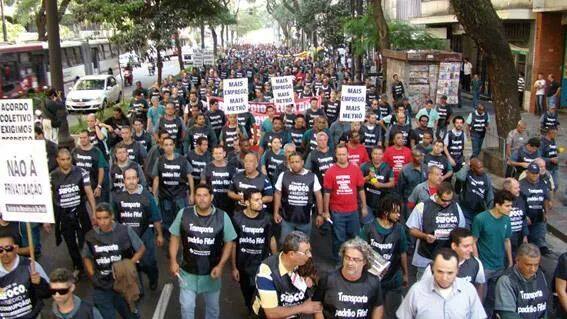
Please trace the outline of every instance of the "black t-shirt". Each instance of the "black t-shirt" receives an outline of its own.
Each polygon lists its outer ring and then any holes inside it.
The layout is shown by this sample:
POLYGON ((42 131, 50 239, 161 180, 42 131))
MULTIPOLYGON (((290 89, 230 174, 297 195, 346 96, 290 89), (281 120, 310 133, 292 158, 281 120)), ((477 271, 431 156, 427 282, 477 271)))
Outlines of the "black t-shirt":
POLYGON ((90 186, 91 181, 88 172, 78 167, 73 166, 68 174, 64 174, 59 167, 50 174, 52 190, 53 202, 55 207, 73 209, 80 206, 85 200, 86 195, 84 191, 84 186, 90 186))
POLYGON ((323 314, 325 318, 372 318, 373 309, 383 304, 382 292, 379 278, 363 270, 362 276, 356 281, 350 281, 344 278, 340 269, 330 273, 325 277, 320 280, 316 290, 312 298, 313 301, 320 301, 323 306, 323 314))
POLYGON ((558 82, 554 80, 549 84, 547 92, 547 97, 550 97, 556 94, 556 93, 559 88, 560 87, 558 82))

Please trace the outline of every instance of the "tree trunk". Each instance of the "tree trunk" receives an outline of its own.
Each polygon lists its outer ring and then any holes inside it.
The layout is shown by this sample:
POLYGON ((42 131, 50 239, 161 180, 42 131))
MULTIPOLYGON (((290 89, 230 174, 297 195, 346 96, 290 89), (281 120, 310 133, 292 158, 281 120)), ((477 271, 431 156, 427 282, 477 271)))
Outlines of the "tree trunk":
POLYGON ((179 32, 177 31, 174 36, 175 40, 175 44, 178 54, 178 56, 177 54, 180 70, 184 70, 183 55, 181 43, 179 38, 180 36, 179 32))
POLYGON ((157 82, 160 86, 161 85, 162 79, 162 74, 163 64, 160 48, 157 48, 157 70, 157 82))
POLYGON ((224 45, 224 33, 225 25, 223 24, 221 24, 220 41, 221 39, 221 47, 223 50, 225 46, 224 45))
POLYGON ((504 140, 509 131, 515 128, 517 122, 520 118, 520 110, 517 91, 517 73, 510 47, 504 31, 503 25, 494 8, 489 0, 451 0, 456 16, 468 35, 474 40, 487 58, 489 80, 492 86, 493 103, 496 115, 496 122, 498 134, 504 140))
POLYGON ((204 49, 205 47, 205 27, 204 23, 201 23, 200 29, 201 39, 201 48, 204 49))
POLYGON ((209 28, 210 28, 213 40, 213 52, 216 57, 217 55, 217 49, 218 43, 217 34, 214 26, 209 26, 209 28))
POLYGON ((46 0, 42 0, 40 8, 36 16, 36 24, 38 36, 38 41, 47 41, 47 31, 46 27, 47 27, 46 5, 46 0))
POLYGON ((380 49, 390 49, 389 30, 387 22, 385 18, 382 6, 382 0, 372 0, 372 11, 373 15, 378 31, 379 38, 378 41, 380 49))

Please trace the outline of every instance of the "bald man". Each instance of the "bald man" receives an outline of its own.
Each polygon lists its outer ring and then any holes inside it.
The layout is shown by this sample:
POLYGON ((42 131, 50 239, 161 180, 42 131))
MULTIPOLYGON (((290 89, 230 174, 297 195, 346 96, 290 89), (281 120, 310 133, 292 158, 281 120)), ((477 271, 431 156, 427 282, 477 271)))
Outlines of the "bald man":
MULTIPOLYGON (((510 158, 512 153, 516 151, 528 141, 529 137, 527 130, 527 124, 523 120, 519 120, 517 124, 516 128, 509 132, 506 141, 506 154, 507 158, 510 158)), ((513 177, 513 167, 508 164, 506 172, 506 177, 513 177)))
POLYGON ((483 163, 477 158, 472 158, 470 161, 470 168, 467 173, 463 188, 460 194, 459 202, 463 211, 463 213, 467 222, 467 226, 471 225, 472 221, 476 215, 492 207, 494 196, 491 178, 485 173, 483 163))

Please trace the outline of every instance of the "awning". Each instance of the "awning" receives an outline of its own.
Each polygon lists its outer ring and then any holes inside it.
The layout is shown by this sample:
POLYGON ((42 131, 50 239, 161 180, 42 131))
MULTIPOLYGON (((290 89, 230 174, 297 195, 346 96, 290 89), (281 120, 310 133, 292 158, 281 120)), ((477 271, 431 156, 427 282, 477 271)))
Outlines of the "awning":
POLYGON ((520 47, 516 45, 510 43, 509 45, 511 50, 513 54, 524 55, 528 55, 529 51, 529 49, 528 48, 520 47))
MULTIPOLYGON (((435 15, 433 16, 421 17, 417 17, 410 19, 410 24, 423 25, 443 24, 454 23, 458 23, 458 18, 454 15, 435 15)), ((529 9, 505 9, 503 10, 497 10, 498 16, 503 20, 535 20, 535 14, 529 9)))

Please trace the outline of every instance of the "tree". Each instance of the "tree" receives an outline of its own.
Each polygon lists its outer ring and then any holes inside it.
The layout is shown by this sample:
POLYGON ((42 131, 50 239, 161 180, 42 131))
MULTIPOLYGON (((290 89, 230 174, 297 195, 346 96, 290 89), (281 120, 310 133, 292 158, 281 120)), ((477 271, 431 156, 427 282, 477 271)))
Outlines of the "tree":
POLYGON ((180 29, 203 17, 215 15, 221 7, 219 0, 187 0, 183 1, 171 0, 155 0, 151 1, 139 0, 75 0, 81 4, 77 9, 77 15, 86 20, 97 22, 108 22, 116 32, 112 40, 128 50, 134 50, 147 47, 149 40, 157 52, 157 81, 161 84, 162 70, 163 64, 160 51, 172 46, 172 40, 180 29))
POLYGON ((385 18, 382 6, 382 0, 372 0, 369 9, 372 13, 374 20, 374 22, 378 32, 378 41, 380 50, 385 49, 390 49, 390 42, 389 29, 388 24, 385 18))
MULTIPOLYGON (((30 23, 32 19, 35 21, 38 35, 38 41, 47 41, 47 27, 46 4, 46 0, 11 0, 6 2, 7 5, 16 5, 16 10, 15 19, 19 24, 26 25, 30 23)), ((60 23, 62 18, 70 4, 72 0, 60 0, 58 6, 57 11, 58 23, 60 23)))
POLYGON ((451 0, 456 16, 468 35, 474 40, 487 59, 489 80, 492 86, 493 103, 497 119, 507 119, 496 121, 498 134, 504 140, 509 131, 513 129, 520 118, 520 110, 517 92, 517 74, 513 58, 503 25, 494 8, 489 0, 451 0))

